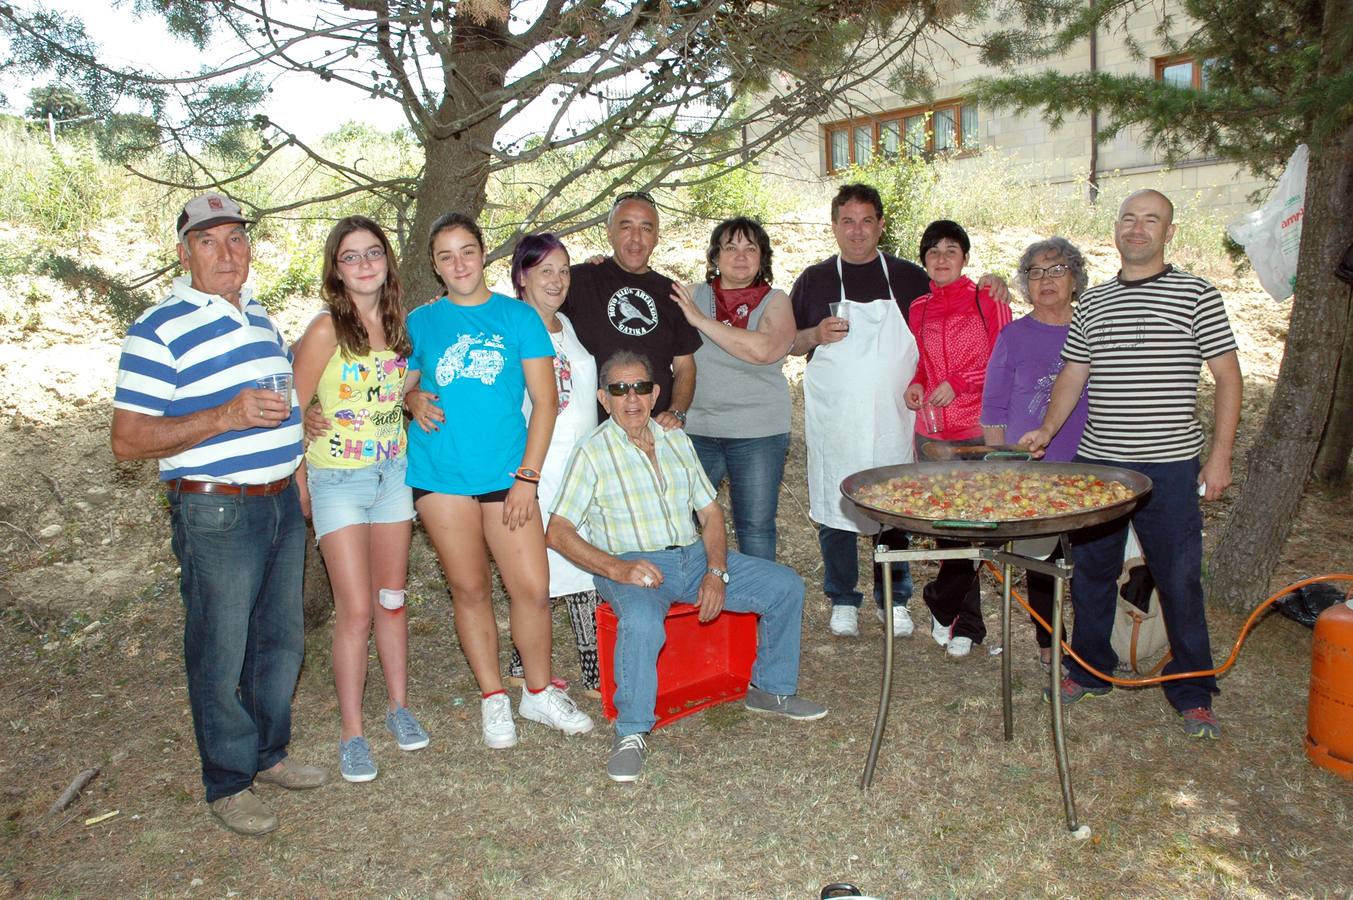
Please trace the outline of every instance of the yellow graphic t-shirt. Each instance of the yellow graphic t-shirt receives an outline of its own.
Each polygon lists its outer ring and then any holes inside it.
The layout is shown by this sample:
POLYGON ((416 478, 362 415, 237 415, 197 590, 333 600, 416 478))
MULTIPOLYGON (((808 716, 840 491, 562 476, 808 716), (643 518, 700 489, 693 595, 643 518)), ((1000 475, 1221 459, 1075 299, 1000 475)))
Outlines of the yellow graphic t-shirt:
POLYGON ((306 453, 307 464, 314 467, 355 469, 403 455, 405 451, 405 434, 402 408, 402 390, 408 366, 406 358, 391 350, 373 351, 361 357, 345 358, 338 349, 325 366, 317 388, 318 399, 331 425, 329 432, 311 442, 306 453))

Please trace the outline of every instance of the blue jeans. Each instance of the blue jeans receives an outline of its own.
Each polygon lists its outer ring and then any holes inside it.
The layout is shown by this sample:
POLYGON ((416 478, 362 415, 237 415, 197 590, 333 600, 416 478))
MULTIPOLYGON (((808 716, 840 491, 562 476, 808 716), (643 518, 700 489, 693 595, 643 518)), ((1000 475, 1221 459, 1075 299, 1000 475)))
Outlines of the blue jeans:
MULTIPOLYGON (((817 527, 819 543, 824 565, 823 591, 833 606, 840 605, 860 607, 863 595, 857 590, 859 572, 858 535, 853 532, 836 529, 819 523, 817 527)), ((905 606, 913 594, 913 583, 909 563, 895 561, 892 565, 892 604, 905 606)), ((872 539, 872 546, 886 545, 890 550, 906 550, 909 546, 908 533, 900 529, 886 528, 872 539)), ((882 609, 882 565, 872 562, 874 583, 873 596, 876 605, 882 609)))
MULTIPOLYGON (((1138 471, 1152 479, 1153 489, 1130 516, 1082 533, 1085 541, 1073 547, 1074 579, 1072 598, 1075 615, 1072 647, 1089 665, 1111 674, 1118 659, 1110 643, 1128 522, 1133 524, 1158 591, 1173 656, 1162 674, 1210 669, 1213 665, 1201 583, 1202 521, 1197 492, 1198 459, 1166 463, 1090 460, 1077 455, 1076 462, 1100 463, 1138 471)), ((1167 682, 1163 686, 1167 700, 1178 710, 1211 706, 1212 695, 1218 692, 1214 676, 1167 682)), ((1086 686, 1108 686, 1107 682, 1093 676, 1071 658, 1067 671, 1074 680, 1086 686)))
POLYGON ((276 495, 255 497, 169 492, 173 528, 173 549, 181 564, 181 593, 185 608, 184 654, 192 715, 208 802, 249 789, 257 772, 270 768, 285 757, 291 729, 291 701, 304 653, 302 586, 306 532, 295 483, 276 495))
MULTIPOLYGON (((623 584, 596 575, 597 593, 610 604, 619 621, 614 655, 616 734, 620 736, 650 731, 656 722, 657 657, 666 640, 664 618, 673 602, 696 603, 698 589, 708 567, 703 543, 698 541, 681 549, 618 554, 624 560, 646 559, 662 571, 663 581, 656 589, 623 584)), ((752 684, 765 692, 788 696, 797 692, 804 591, 802 579, 789 567, 730 551, 724 609, 734 612, 752 612, 759 615, 757 653, 751 676, 752 684)))
POLYGON ((776 519, 778 499, 789 441, 789 433, 756 438, 723 438, 689 435, 705 473, 716 490, 724 477, 728 477, 733 521, 739 550, 746 555, 774 561, 776 550, 776 519))

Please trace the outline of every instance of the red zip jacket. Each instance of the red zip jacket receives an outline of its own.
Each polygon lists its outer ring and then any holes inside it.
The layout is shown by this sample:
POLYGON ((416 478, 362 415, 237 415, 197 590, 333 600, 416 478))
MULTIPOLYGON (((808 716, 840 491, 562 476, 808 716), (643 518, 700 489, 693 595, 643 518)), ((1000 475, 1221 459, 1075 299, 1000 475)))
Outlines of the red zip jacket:
POLYGON ((941 383, 947 381, 956 393, 955 401, 940 410, 942 426, 937 434, 926 433, 921 417, 917 416, 916 431, 926 437, 951 441, 981 437, 980 408, 987 365, 999 331, 1012 320, 1010 306, 995 302, 985 290, 979 293, 974 282, 965 275, 941 288, 930 282, 931 292, 912 301, 907 321, 918 345, 920 360, 913 383, 921 385, 927 397, 941 383))

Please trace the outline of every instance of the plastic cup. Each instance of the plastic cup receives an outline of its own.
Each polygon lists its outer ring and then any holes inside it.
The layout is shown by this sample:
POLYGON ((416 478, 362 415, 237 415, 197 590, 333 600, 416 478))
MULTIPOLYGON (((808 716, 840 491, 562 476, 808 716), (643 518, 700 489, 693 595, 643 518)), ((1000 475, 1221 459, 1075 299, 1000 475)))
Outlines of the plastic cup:
POLYGON ((290 373, 266 376, 256 380, 256 387, 263 389, 273 391, 289 401, 291 396, 292 384, 292 377, 290 373))
POLYGON ((941 430, 942 416, 939 408, 928 402, 922 405, 920 410, 923 426, 928 433, 933 434, 937 433, 941 430))
MULTIPOLYGON (((829 303, 829 312, 830 316, 844 319, 845 304, 840 301, 829 303)), ((846 326, 844 330, 849 331, 849 323, 846 319, 846 326)))

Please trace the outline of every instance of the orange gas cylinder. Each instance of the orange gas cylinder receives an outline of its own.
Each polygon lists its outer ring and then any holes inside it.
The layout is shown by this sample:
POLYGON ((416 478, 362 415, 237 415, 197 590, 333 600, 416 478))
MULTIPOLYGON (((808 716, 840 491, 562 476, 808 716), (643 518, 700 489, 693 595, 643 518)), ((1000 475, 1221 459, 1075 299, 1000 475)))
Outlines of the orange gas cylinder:
POLYGON ((1353 600, 1331 605, 1316 620, 1313 639, 1313 653, 1308 711, 1308 730, 1305 743, 1307 757, 1315 764, 1347 779, 1353 780, 1353 600))

